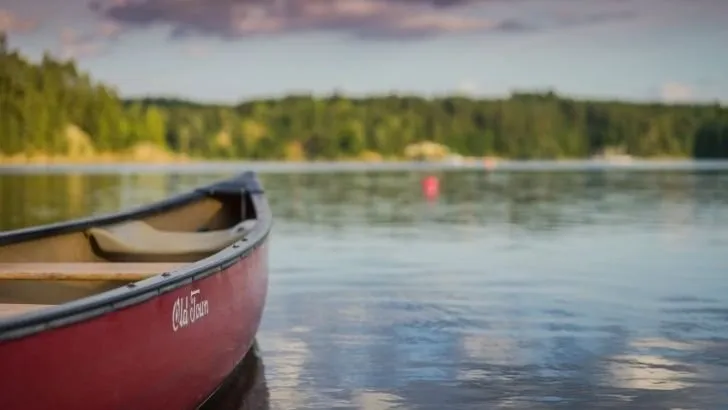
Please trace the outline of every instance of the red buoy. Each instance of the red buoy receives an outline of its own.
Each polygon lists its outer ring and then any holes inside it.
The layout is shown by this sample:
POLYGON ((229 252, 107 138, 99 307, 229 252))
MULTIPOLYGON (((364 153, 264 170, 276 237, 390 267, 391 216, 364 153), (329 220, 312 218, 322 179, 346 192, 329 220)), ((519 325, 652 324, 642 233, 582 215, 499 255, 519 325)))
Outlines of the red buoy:
POLYGON ((431 175, 426 177, 422 181, 422 190, 424 195, 429 199, 436 198, 439 194, 439 179, 435 176, 431 175))

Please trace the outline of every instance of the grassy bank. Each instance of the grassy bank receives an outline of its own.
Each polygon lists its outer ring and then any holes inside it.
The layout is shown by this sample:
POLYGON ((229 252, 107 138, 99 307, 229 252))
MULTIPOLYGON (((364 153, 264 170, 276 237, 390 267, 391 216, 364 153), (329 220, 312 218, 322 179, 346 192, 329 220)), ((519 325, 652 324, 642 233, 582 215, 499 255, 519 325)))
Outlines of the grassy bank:
MULTIPOLYGON (((73 154, 55 155, 43 153, 26 153, 9 156, 0 154, 0 165, 31 165, 60 164, 77 165, 126 163, 137 164, 172 164, 200 162, 228 162, 251 161, 256 160, 249 158, 192 156, 173 152, 151 144, 137 144, 134 148, 120 153, 108 152, 98 152, 92 149, 72 150, 73 154)), ((283 158, 271 158, 270 161, 295 163, 302 162, 351 162, 374 163, 412 161, 412 155, 390 156, 386 157, 378 153, 370 151, 364 151, 360 155, 343 157, 334 160, 316 159, 307 159, 302 155, 289 155, 283 158)), ((429 160, 436 161, 443 159, 444 155, 429 160)), ((467 158, 472 161, 483 160, 478 158, 467 158)), ((462 159, 459 155, 454 157, 462 159)))
MULTIPOLYGON (((194 157, 176 154, 161 156, 138 156, 126 154, 105 153, 92 156, 48 155, 36 154, 30 155, 0 156, 0 166, 49 165, 91 165, 114 164, 135 164, 154 165, 177 164, 187 164, 211 162, 256 162, 303 163, 350 163, 354 162, 363 163, 388 163, 411 162, 412 159, 404 157, 361 156, 334 160, 314 159, 310 160, 296 159, 282 159, 256 160, 244 158, 212 158, 194 157)), ((489 157, 459 157, 451 162, 476 163, 480 162, 493 164, 507 159, 489 157)), ((441 160, 427 160, 424 162, 450 162, 446 159, 441 160)))
POLYGON ((185 154, 174 153, 155 146, 151 144, 139 144, 129 150, 118 152, 98 152, 92 149, 86 150, 73 150, 68 154, 51 154, 40 152, 21 153, 10 156, 0 154, 0 165, 31 165, 54 164, 99 164, 122 163, 148 163, 157 164, 182 163, 194 160, 185 154))

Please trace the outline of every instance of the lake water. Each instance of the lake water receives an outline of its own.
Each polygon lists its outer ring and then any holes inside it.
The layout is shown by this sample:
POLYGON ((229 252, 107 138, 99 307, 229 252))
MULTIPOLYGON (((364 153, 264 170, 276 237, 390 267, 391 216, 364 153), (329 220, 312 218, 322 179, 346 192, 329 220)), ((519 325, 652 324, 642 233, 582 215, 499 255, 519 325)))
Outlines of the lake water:
MULTIPOLYGON (((276 219, 272 238, 270 292, 258 341, 260 353, 252 365, 258 381, 239 390, 245 409, 544 409, 549 408, 728 409, 728 170, 554 170, 426 171, 278 173, 261 174, 276 219), (440 178, 441 196, 428 200, 421 192, 421 179, 430 173, 440 178)), ((226 176, 231 172, 121 172, 0 175, 0 228, 6 229, 104 212, 147 202, 226 176)))

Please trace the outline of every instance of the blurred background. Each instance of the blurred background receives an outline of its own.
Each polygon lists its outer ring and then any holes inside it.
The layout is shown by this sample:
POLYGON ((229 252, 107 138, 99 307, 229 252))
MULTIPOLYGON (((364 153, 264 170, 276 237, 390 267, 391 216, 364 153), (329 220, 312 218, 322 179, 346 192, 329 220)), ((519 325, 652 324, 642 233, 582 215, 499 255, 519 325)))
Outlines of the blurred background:
POLYGON ((516 0, 275 0, 98 1, 0 0, 0 229, 5 230, 110 212, 148 203, 248 169, 259 171, 273 210, 270 291, 256 350, 249 355, 238 381, 207 408, 214 409, 440 409, 539 408, 728 409, 728 169, 728 2, 717 0, 516 0))

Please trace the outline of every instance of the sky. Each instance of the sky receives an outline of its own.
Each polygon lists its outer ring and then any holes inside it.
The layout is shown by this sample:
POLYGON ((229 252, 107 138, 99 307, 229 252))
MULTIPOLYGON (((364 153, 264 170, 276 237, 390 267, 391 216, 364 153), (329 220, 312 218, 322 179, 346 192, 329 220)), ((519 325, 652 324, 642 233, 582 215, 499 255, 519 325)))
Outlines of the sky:
POLYGON ((0 31, 7 32, 10 43, 35 60, 45 51, 62 58, 73 58, 97 80, 113 85, 122 96, 166 96, 214 102, 230 102, 302 92, 325 94, 335 91, 357 95, 395 92, 426 95, 457 93, 484 97, 506 95, 514 90, 529 91, 549 89, 577 97, 681 102, 688 101, 728 101, 728 0, 0 0, 0 31))

